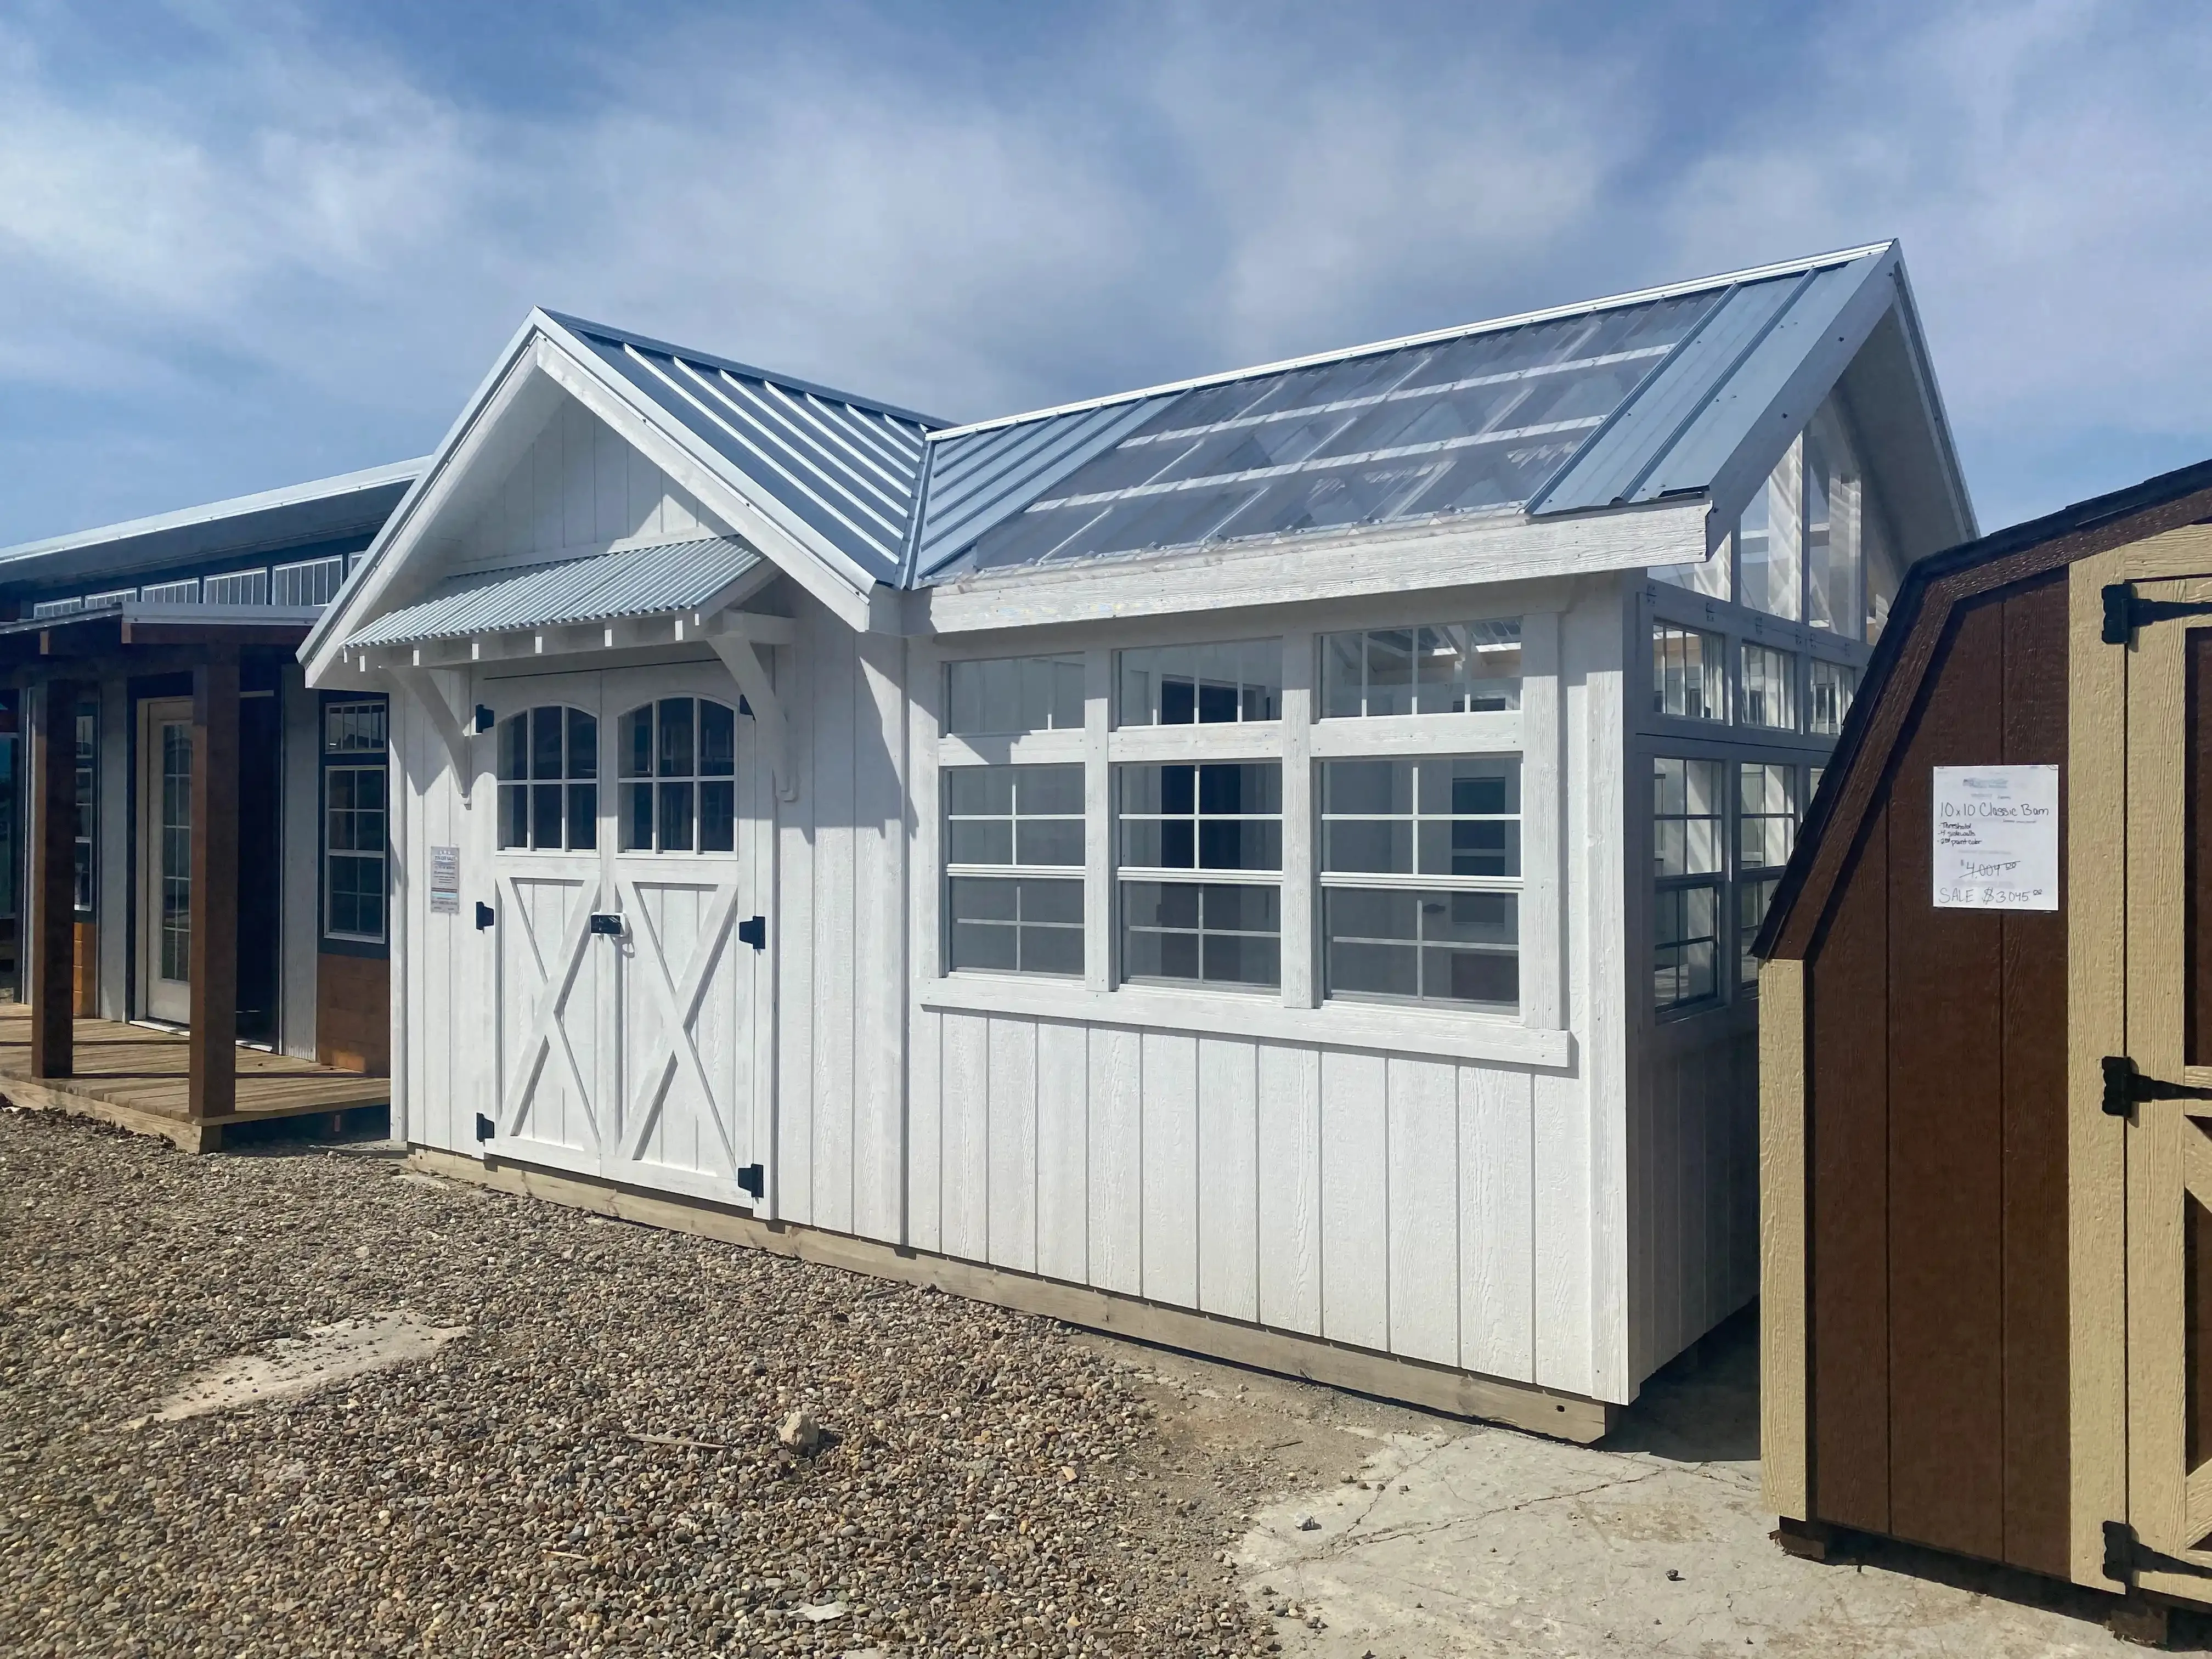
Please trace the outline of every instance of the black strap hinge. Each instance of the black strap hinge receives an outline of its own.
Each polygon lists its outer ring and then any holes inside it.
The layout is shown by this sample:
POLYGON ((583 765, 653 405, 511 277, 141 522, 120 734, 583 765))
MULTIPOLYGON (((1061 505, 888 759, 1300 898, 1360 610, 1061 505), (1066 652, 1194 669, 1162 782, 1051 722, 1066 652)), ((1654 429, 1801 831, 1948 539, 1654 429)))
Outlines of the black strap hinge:
POLYGON ((495 913, 493 906, 477 901, 475 904, 475 927, 479 931, 491 928, 495 923, 495 913))
POLYGON ((2108 585, 2101 590, 2104 615, 2101 639, 2106 645, 2131 645, 2136 631, 2152 623, 2212 614, 2212 603, 2203 603, 2147 599, 2138 596, 2132 583, 2124 582, 2108 585))
POLYGON ((493 1120, 486 1115, 479 1113, 475 1115, 474 1132, 475 1138, 479 1143, 495 1139, 495 1127, 493 1120))
POLYGON ((2212 1100, 2212 1090, 2146 1077, 2129 1056, 2106 1056, 2102 1059, 2103 1091, 2102 1109, 2107 1115, 2121 1117, 2131 1116, 2134 1105, 2151 1101, 2190 1099, 2212 1100))
POLYGON ((767 923, 764 916, 756 916, 738 921, 736 931, 739 941, 757 951, 765 951, 767 945, 767 923))
POLYGON ((735 1174, 738 1186, 755 1200, 763 1198, 765 1183, 764 1165, 756 1163, 739 1168, 735 1174))

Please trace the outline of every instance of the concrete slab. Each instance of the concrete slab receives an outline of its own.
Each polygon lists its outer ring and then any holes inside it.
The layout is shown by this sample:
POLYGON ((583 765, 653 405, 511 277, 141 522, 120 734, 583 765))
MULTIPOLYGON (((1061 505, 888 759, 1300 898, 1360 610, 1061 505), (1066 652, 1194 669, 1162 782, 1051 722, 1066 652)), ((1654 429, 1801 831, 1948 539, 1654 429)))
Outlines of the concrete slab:
POLYGON ((1256 1510, 1234 1557, 1246 1596, 1273 1615, 1285 1654, 1297 1659, 1413 1659, 1413 1656, 1799 1654, 1828 1656, 1998 1655, 2032 1659, 2122 1652, 2100 1623, 2111 1599, 2023 1575, 1884 1545, 1856 1562, 1824 1565, 1788 1557, 1772 1542, 1758 1485, 1753 1334, 1747 1322, 1723 1334, 1705 1367, 1656 1380, 1617 1433, 1600 1447, 1566 1446, 1502 1430, 1431 1421, 1418 1428, 1366 1429, 1371 1449, 1356 1480, 1298 1490, 1256 1510))
POLYGON ((193 1376, 157 1406, 149 1417, 133 1420, 125 1427, 136 1430, 149 1422, 172 1422, 239 1407, 305 1395, 343 1380, 426 1358, 467 1328, 433 1325, 403 1308, 311 1329, 301 1337, 276 1340, 264 1353, 244 1355, 222 1362, 193 1376))

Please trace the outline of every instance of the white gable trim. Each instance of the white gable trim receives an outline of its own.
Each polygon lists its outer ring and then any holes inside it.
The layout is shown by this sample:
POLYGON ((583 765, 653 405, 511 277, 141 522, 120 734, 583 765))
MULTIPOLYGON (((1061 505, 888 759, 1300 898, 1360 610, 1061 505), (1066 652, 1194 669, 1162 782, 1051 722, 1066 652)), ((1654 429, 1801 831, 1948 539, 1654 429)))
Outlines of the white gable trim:
POLYGON ((556 398, 573 398, 852 628, 863 631, 881 620, 886 608, 872 597, 875 581, 845 558, 801 541, 732 483, 725 462, 690 434, 669 431, 662 417, 559 341, 559 325, 536 312, 514 338, 369 548, 363 568, 314 629, 301 651, 310 684, 323 684, 339 672, 343 641, 351 632, 382 611, 433 527, 441 520, 501 428, 556 398))
POLYGON ((1706 556, 1706 501, 1700 496, 1683 501, 1534 521, 1515 514, 1449 522, 1408 532, 1369 529, 1340 536, 1307 536, 1209 548, 1184 554, 1021 568, 915 593, 917 631, 947 634, 1350 597, 1698 562, 1706 556))

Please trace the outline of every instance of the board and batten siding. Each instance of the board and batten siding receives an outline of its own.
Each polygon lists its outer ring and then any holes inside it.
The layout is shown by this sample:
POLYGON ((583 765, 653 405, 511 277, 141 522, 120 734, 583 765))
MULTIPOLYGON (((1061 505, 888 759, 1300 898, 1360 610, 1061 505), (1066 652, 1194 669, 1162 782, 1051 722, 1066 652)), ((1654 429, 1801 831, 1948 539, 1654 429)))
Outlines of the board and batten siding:
POLYGON ((625 542, 652 542, 728 534, 727 529, 629 443, 573 398, 562 397, 542 429, 452 545, 456 562, 472 567, 518 561, 625 542))

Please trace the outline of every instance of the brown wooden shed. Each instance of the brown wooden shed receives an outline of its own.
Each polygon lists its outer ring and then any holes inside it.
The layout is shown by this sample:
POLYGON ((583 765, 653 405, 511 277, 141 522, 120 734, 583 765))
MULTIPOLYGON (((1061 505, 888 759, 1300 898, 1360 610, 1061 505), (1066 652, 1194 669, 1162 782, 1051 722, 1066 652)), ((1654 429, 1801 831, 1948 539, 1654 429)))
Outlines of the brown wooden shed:
POLYGON ((2212 1604, 2212 461, 2083 503, 1920 562, 1910 574, 1761 935, 1762 1431, 1765 1491, 1790 1540, 1846 1528, 1994 1560, 2103 1589, 2212 1604))

